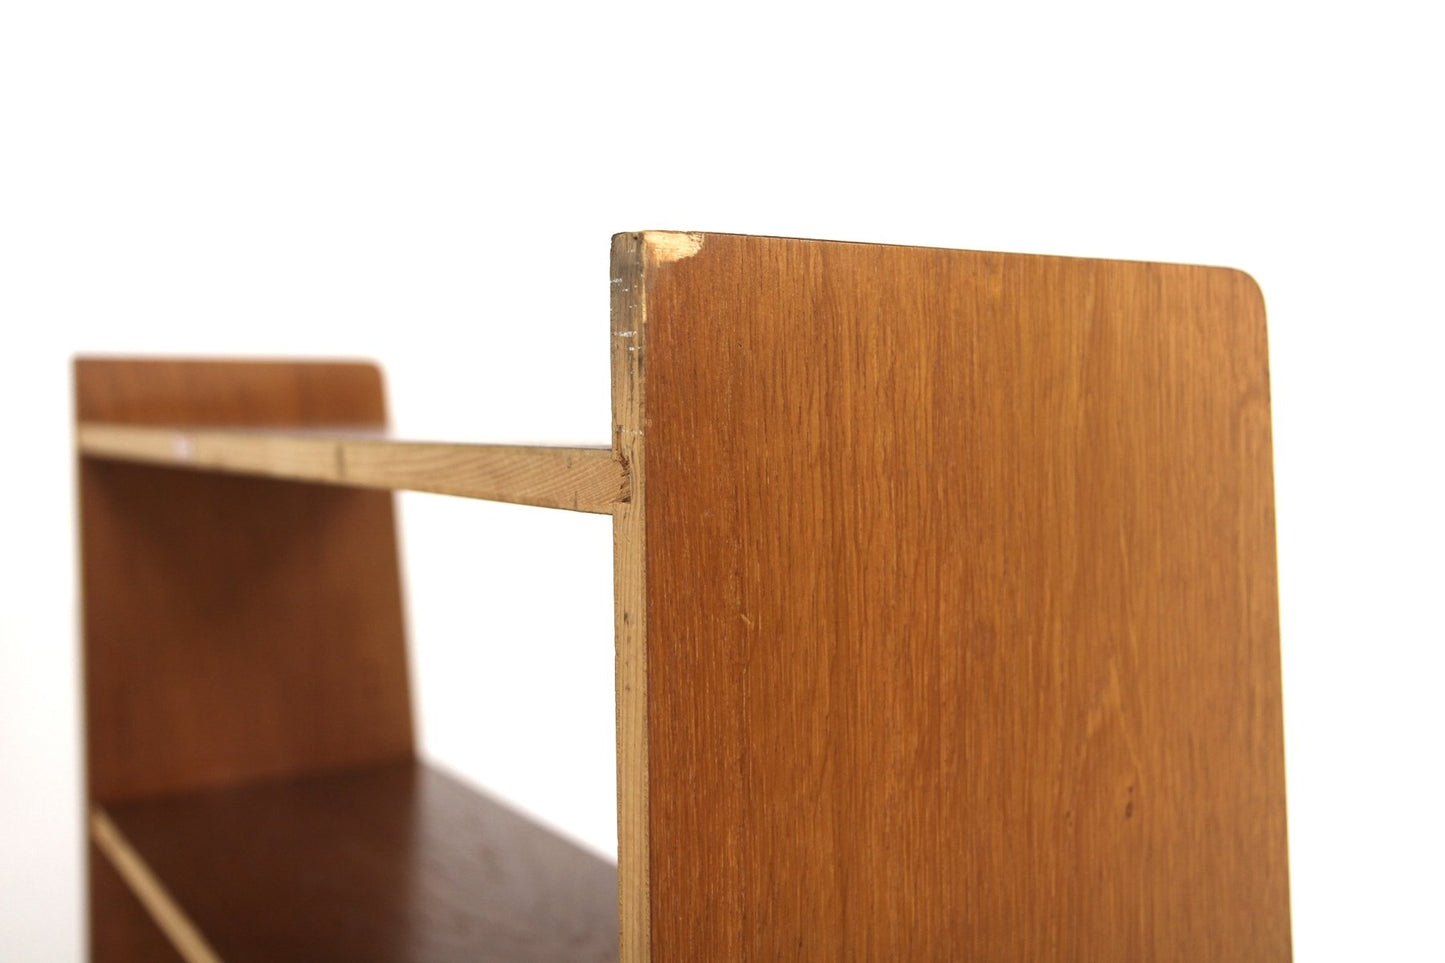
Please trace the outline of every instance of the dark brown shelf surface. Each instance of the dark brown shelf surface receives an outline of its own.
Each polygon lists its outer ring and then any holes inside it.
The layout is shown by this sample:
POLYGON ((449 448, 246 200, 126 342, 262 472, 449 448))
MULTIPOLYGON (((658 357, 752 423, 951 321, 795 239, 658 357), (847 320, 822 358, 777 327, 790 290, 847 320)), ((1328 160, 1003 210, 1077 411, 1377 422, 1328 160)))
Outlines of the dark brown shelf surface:
POLYGON ((409 762, 107 807, 103 810, 218 957, 226 961, 338 960, 357 961, 615 961, 618 950, 617 879, 615 866, 425 765, 409 762))

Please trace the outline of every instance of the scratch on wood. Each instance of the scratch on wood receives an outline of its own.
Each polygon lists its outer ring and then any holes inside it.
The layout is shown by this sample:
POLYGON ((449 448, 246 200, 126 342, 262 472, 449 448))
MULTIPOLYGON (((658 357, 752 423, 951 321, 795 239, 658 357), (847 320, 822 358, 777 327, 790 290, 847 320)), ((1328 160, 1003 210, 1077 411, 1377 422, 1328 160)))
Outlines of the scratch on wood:
POLYGON ((631 466, 625 454, 618 453, 615 457, 622 471, 620 491, 613 508, 614 513, 618 504, 630 504, 633 497, 633 478, 631 466))

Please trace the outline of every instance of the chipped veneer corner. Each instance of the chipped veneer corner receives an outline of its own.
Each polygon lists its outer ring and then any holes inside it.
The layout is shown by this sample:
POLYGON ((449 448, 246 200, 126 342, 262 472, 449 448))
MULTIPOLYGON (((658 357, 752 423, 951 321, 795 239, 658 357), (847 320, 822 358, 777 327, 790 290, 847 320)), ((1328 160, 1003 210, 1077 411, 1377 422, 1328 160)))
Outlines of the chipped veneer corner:
POLYGON ((649 265, 663 265, 670 264, 693 257, 702 250, 706 236, 700 233, 692 233, 649 231, 642 234, 649 265))

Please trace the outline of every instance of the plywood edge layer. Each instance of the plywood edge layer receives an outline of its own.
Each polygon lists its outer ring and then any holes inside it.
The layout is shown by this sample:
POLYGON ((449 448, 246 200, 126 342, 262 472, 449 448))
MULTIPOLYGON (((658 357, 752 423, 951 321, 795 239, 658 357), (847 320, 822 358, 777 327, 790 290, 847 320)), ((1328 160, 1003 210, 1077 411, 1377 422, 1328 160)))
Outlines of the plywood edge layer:
POLYGON ((189 963, 221 963, 221 957, 215 952, 148 865, 106 813, 98 807, 93 807, 90 814, 90 837, 125 882, 178 952, 189 963))
POLYGON ((402 441, 340 433, 171 428, 82 421, 77 427, 77 449, 82 456, 371 488, 411 490, 537 506, 607 514, 630 497, 628 473, 624 463, 606 448, 487 445, 402 441))
MULTIPOLYGON (((630 467, 631 501, 618 505, 613 517, 615 602, 619 910, 620 920, 620 958, 628 963, 648 963, 651 958, 651 892, 646 585, 645 471, 646 467, 644 397, 646 341, 645 259, 650 245, 643 235, 624 234, 614 237, 611 256, 612 394, 614 443, 617 454, 630 467)), ((690 244, 683 239, 672 250, 683 252, 690 244)))

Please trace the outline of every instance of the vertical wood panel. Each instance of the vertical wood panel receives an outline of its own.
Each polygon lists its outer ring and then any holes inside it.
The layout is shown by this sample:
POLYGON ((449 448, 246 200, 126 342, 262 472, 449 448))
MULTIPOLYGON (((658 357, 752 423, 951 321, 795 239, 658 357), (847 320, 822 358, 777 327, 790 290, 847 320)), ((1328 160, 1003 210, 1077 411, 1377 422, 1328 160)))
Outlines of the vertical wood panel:
MULTIPOLYGON (((81 459, 79 470, 89 790, 93 799, 107 801, 237 782, 248 778, 408 757, 412 750, 410 702, 391 494, 81 459)), ((385 419, 379 374, 372 365, 161 362, 87 359, 75 363, 78 418, 132 423, 285 427, 343 423, 380 426, 385 419)))
POLYGON ((657 959, 1285 960, 1290 956, 1267 371, 1263 303, 1246 275, 1218 269, 722 236, 646 234, 641 245, 645 331, 647 733, 652 954, 657 959))

